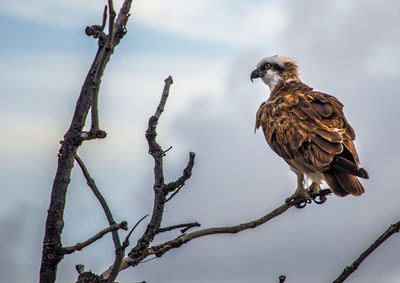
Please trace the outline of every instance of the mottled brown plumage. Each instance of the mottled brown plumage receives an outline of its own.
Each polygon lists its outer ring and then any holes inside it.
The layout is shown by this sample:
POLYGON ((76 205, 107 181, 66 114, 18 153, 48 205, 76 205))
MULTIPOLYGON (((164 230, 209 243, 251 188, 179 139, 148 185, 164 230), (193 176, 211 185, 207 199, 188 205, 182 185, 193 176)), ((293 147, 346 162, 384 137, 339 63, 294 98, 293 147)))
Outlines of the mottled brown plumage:
POLYGON ((262 103, 256 115, 256 129, 262 128, 267 142, 271 148, 291 166, 295 171, 309 175, 320 174, 335 194, 341 196, 349 194, 360 196, 365 190, 356 177, 368 178, 367 172, 359 166, 359 158, 354 145, 355 133, 345 117, 343 110, 343 104, 335 97, 315 90, 301 82, 298 76, 297 66, 295 62, 288 58, 275 56, 264 59, 253 72, 251 78, 261 77, 271 88, 271 94, 267 101, 262 103))

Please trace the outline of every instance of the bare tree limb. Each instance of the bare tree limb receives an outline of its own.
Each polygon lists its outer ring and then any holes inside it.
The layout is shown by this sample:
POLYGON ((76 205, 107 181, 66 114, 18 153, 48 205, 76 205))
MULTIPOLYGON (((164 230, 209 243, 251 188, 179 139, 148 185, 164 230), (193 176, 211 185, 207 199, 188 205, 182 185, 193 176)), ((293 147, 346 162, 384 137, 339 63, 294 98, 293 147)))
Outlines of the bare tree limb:
POLYGON ((399 232, 400 230, 400 221, 398 222, 390 225, 388 229, 367 249, 349 266, 347 266, 339 276, 339 277, 334 280, 333 283, 340 283, 345 281, 359 266, 363 261, 385 241, 394 234, 399 232))
POLYGON ((160 146, 156 139, 157 135, 156 129, 158 124, 159 119, 164 110, 169 94, 170 87, 173 82, 171 75, 167 78, 166 78, 160 101, 153 116, 151 116, 148 122, 148 127, 146 131, 146 138, 149 148, 149 154, 154 158, 154 182, 153 186, 154 196, 154 201, 152 215, 144 233, 138 240, 136 245, 129 253, 128 260, 122 259, 119 269, 115 264, 102 274, 102 278, 109 279, 109 270, 113 269, 119 272, 120 271, 128 267, 129 265, 134 266, 138 264, 146 257, 144 253, 152 241, 153 241, 158 229, 160 228, 167 196, 169 192, 175 191, 178 187, 183 185, 186 180, 190 178, 194 162, 195 154, 191 152, 189 158, 188 164, 183 171, 183 175, 175 182, 171 182, 169 186, 165 184, 164 177, 163 158, 166 152, 160 146))
POLYGON ((81 243, 78 243, 73 246, 63 247, 61 251, 65 254, 70 254, 76 251, 79 251, 93 243, 101 238, 105 235, 110 232, 120 230, 118 229, 128 230, 127 222, 125 221, 122 222, 118 224, 117 223, 102 230, 87 240, 81 243))
POLYGON ((149 223, 143 235, 139 239, 135 247, 129 252, 129 257, 136 259, 135 263, 138 264, 143 258, 142 256, 143 252, 153 240, 157 230, 160 226, 164 210, 167 192, 165 192, 165 188, 163 166, 163 159, 164 153, 156 139, 157 134, 156 129, 159 119, 164 109, 169 93, 170 86, 173 82, 172 78, 170 75, 165 81, 165 83, 161 98, 154 115, 150 117, 148 124, 148 128, 146 132, 146 138, 148 142, 149 152, 152 156, 154 160, 154 183, 153 187, 154 193, 154 202, 152 215, 149 223))
MULTIPOLYGON (((110 52, 106 52, 104 46, 99 44, 98 50, 83 84, 80 93, 69 129, 65 135, 59 151, 57 169, 53 183, 49 207, 45 227, 45 233, 43 241, 42 259, 40 270, 40 283, 51 283, 55 282, 58 264, 63 259, 61 236, 64 225, 63 221, 67 189, 70 182, 71 171, 74 164, 74 159, 78 148, 85 139, 81 136, 92 101, 94 93, 98 93, 102 75, 114 48, 120 41, 126 32, 126 25, 132 0, 125 0, 114 25, 115 35, 113 39, 113 47, 110 52)), ((105 135, 101 133, 100 137, 105 135)))
MULTIPOLYGON (((159 245, 150 247, 147 249, 146 256, 155 254, 157 257, 161 257, 163 254, 172 249, 178 248, 184 244, 194 239, 206 236, 217 234, 233 234, 238 233, 244 230, 251 229, 255 228, 259 226, 280 215, 290 208, 299 204, 304 200, 299 199, 294 202, 284 204, 258 219, 248 222, 232 226, 222 227, 217 227, 204 229, 192 232, 187 234, 181 235, 174 239, 163 243, 159 245)), ((320 194, 313 194, 313 199, 318 195, 323 195, 325 196, 331 193, 330 190, 321 190, 320 194)))

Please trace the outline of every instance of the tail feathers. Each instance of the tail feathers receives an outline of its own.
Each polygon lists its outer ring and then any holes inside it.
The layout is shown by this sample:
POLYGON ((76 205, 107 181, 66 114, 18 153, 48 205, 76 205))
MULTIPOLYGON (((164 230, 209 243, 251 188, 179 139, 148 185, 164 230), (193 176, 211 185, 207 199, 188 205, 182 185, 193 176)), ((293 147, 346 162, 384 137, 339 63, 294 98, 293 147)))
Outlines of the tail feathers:
POLYGON ((335 170, 333 171, 338 171, 343 172, 363 178, 367 179, 370 177, 369 176, 366 170, 362 168, 359 168, 357 165, 350 161, 340 156, 337 156, 336 160, 334 162, 331 168, 335 170))
POLYGON ((342 196, 342 197, 350 194, 358 196, 365 192, 364 188, 357 178, 357 177, 344 172, 327 170, 329 171, 323 172, 323 176, 325 180, 335 195, 342 196))

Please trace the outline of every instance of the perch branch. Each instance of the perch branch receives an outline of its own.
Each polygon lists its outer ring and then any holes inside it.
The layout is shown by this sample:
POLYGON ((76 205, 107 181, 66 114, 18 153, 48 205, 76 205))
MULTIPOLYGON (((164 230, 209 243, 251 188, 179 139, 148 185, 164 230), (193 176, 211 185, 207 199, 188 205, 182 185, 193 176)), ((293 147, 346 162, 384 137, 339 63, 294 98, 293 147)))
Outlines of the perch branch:
POLYGON ((358 268, 361 263, 385 241, 394 234, 399 232, 400 230, 400 221, 396 223, 391 225, 390 225, 388 229, 367 249, 349 266, 347 266, 339 276, 332 282, 335 283, 339 283, 343 282, 358 268))
POLYGON ((79 251, 93 243, 101 238, 106 234, 110 232, 119 230, 120 229, 126 230, 128 229, 126 220, 122 222, 118 224, 117 223, 102 230, 87 240, 81 243, 77 243, 77 244, 73 246, 63 247, 61 251, 65 254, 70 254, 76 251, 79 251))
MULTIPOLYGON (((181 235, 174 239, 163 243, 159 245, 150 247, 147 250, 146 255, 155 255, 160 258, 163 254, 172 249, 178 248, 184 244, 194 239, 206 236, 217 234, 233 234, 238 233, 244 230, 251 229, 255 228, 259 226, 280 215, 290 208, 299 205, 303 200, 299 199, 293 202, 284 204, 258 219, 248 222, 232 226, 222 227, 217 227, 204 229, 192 232, 187 234, 181 235)), ((330 190, 321 190, 320 194, 313 194, 313 199, 318 195, 325 196, 331 193, 330 190)))

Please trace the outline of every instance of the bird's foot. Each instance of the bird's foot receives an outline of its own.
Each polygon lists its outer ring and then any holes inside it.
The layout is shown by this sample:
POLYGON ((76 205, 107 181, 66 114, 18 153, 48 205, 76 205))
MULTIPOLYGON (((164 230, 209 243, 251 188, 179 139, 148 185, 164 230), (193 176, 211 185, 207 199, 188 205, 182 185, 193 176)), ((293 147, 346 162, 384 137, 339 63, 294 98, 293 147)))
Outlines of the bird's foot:
POLYGON ((326 194, 326 192, 321 190, 321 188, 319 184, 315 182, 314 181, 308 189, 309 194, 311 198, 316 204, 320 204, 324 203, 327 199, 326 194))
POLYGON ((306 206, 308 204, 306 203, 311 203, 312 198, 310 196, 308 191, 303 187, 298 187, 293 195, 292 195, 285 200, 286 203, 289 204, 295 204, 293 205, 297 208, 302 208, 306 206))

